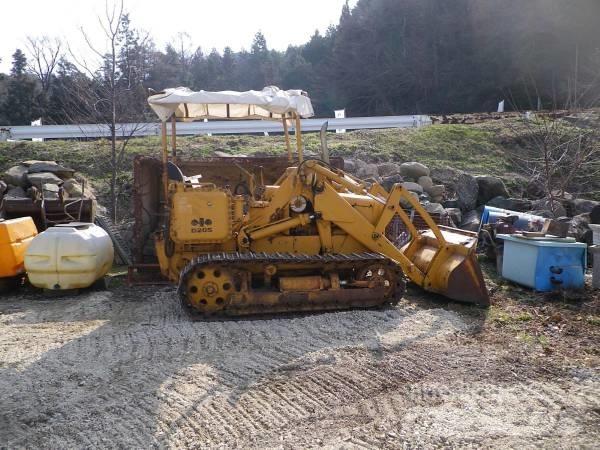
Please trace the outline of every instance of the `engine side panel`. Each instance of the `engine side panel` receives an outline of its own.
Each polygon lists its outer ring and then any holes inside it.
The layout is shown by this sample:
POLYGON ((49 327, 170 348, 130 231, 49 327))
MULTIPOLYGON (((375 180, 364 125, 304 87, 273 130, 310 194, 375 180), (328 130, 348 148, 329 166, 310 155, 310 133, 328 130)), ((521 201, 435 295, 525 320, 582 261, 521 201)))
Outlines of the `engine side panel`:
POLYGON ((207 243, 217 243, 231 239, 232 233, 232 214, 231 198, 226 192, 217 190, 208 191, 198 190, 177 191, 172 198, 172 207, 170 223, 171 238, 176 243, 196 242, 207 243))

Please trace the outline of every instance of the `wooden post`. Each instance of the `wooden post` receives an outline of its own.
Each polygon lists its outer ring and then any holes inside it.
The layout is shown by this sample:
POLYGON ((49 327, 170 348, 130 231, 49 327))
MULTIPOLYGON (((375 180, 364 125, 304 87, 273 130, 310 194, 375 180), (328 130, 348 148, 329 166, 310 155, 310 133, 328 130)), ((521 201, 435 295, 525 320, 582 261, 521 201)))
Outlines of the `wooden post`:
POLYGON ((176 138, 176 119, 175 114, 172 115, 171 124, 171 138, 172 156, 175 161, 177 157, 176 138))
POLYGON ((295 114, 296 123, 295 132, 298 157, 299 162, 303 161, 302 137, 301 132, 301 123, 300 118, 298 114, 295 114))
POLYGON ((289 162, 292 162, 292 150, 290 140, 289 131, 287 121, 284 114, 284 116, 282 120, 287 151, 288 153, 288 158, 289 162))
POLYGON ((164 204, 167 208, 168 198, 168 156, 167 133, 167 124, 164 120, 161 125, 162 151, 162 176, 164 199, 164 204))

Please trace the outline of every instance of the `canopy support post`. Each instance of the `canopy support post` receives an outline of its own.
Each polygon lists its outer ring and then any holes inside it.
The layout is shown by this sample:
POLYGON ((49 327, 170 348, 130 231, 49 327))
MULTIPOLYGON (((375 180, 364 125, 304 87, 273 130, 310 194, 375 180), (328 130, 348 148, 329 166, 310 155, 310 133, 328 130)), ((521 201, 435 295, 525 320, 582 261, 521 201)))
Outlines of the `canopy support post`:
POLYGON ((168 200, 168 156, 167 133, 167 125, 166 121, 162 121, 161 124, 162 153, 162 179, 163 185, 164 203, 166 209, 168 200))
POLYGON ((284 116, 282 120, 287 151, 288 153, 288 159, 291 163, 293 159, 292 154, 292 150, 290 140, 288 125, 287 121, 284 114, 284 116))
POLYGON ((175 114, 173 114, 171 120, 171 138, 172 156, 175 161, 177 158, 176 136, 176 119, 175 114))
POLYGON ((300 163, 303 161, 302 137, 301 132, 301 123, 300 118, 298 114, 295 114, 296 125, 295 128, 296 143, 298 155, 298 159, 300 163))

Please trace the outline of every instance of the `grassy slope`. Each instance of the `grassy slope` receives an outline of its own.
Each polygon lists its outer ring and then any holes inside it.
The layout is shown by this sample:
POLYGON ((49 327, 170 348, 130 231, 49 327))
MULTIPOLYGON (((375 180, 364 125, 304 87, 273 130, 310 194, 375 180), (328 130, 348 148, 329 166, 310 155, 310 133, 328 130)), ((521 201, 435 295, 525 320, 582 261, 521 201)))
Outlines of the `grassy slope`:
MULTIPOLYGON (((507 156, 507 149, 514 150, 524 145, 523 130, 515 119, 506 119, 474 125, 435 125, 418 129, 363 130, 339 134, 329 133, 329 146, 331 154, 373 161, 392 161, 396 162, 419 161, 431 167, 449 166, 465 170, 474 174, 491 174, 503 177, 514 194, 519 195, 519 168, 515 167, 507 156)), ((55 160, 73 168, 90 179, 101 197, 105 193, 109 174, 109 143, 105 140, 83 142, 67 141, 0 143, 0 171, 20 161, 30 159, 46 159, 55 160)), ((208 156, 217 150, 229 153, 250 155, 254 153, 277 154, 286 151, 282 136, 197 136, 178 138, 179 153, 184 158, 208 156)), ((128 145, 122 180, 126 185, 131 177, 131 161, 136 154, 158 155, 160 144, 159 137, 133 138, 128 145)), ((307 150, 315 153, 319 151, 319 133, 305 133, 305 143, 307 150)))
MULTIPOLYGON (((478 125, 435 125, 418 129, 397 129, 356 131, 343 134, 329 134, 329 146, 332 154, 378 161, 392 160, 399 162, 414 160, 420 161, 433 167, 447 165, 472 171, 501 174, 509 169, 501 146, 495 141, 493 132, 478 125)), ((13 164, 26 159, 53 159, 70 166, 93 179, 103 178, 109 155, 108 140, 86 142, 64 141, 0 143, 0 170, 4 170, 13 164)), ((178 138, 179 153, 184 157, 206 156, 217 150, 235 154, 251 154, 256 153, 277 154, 286 151, 281 136, 198 136, 178 138)), ((136 154, 157 155, 160 143, 157 137, 133 138, 126 149, 128 162, 136 154)), ((317 133, 305 133, 305 142, 307 150, 315 152, 319 151, 319 137, 317 133)))

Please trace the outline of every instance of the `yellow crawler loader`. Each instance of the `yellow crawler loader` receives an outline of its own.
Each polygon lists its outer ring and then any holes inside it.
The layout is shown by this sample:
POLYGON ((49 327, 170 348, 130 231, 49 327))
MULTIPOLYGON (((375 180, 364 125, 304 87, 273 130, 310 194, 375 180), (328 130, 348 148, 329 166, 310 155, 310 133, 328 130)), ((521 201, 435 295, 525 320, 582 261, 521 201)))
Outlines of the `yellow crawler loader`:
POLYGON ((397 303, 404 293, 406 278, 425 289, 458 301, 489 305, 489 297, 475 254, 477 234, 438 225, 411 194, 398 183, 388 192, 377 183, 367 183, 327 163, 328 154, 321 159, 304 159, 300 118, 313 115, 310 100, 303 91, 282 91, 270 86, 262 91, 236 92, 193 92, 184 88, 170 89, 149 97, 148 102, 162 121, 163 140, 162 180, 165 211, 163 225, 155 235, 155 247, 162 274, 178 285, 178 293, 183 305, 198 316, 238 315, 295 311, 325 310, 372 306, 397 303), (282 122, 290 165, 274 184, 264 184, 262 174, 239 167, 241 181, 234 186, 203 182, 201 177, 185 177, 177 167, 177 159, 169 156, 167 145, 167 121, 172 120, 172 146, 175 155, 175 122, 207 119, 276 119, 282 122), (289 130, 294 127, 297 155, 293 156, 289 130), (415 216, 420 216, 423 226, 415 226, 415 216))

